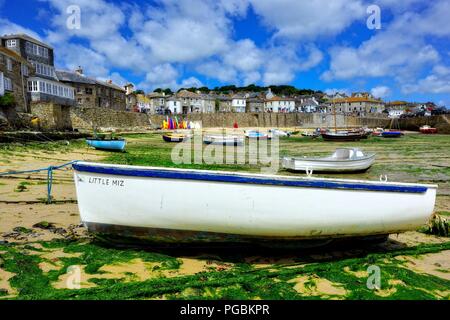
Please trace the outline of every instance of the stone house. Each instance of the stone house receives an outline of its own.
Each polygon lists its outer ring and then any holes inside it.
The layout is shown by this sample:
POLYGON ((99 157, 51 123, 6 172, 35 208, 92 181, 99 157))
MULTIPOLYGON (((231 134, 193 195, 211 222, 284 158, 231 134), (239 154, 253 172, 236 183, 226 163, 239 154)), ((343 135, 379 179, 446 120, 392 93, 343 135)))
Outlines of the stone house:
POLYGON ((256 113, 260 112, 264 112, 264 98, 258 93, 252 93, 254 94, 249 94, 249 96, 247 98, 247 108, 246 112, 256 113))
POLYGON ((126 110, 128 111, 132 111, 136 108, 137 104, 137 97, 135 93, 134 92, 134 85, 130 83, 124 86, 126 98, 126 110))
POLYGON ((218 100, 219 108, 218 112, 225 113, 231 112, 232 110, 232 100, 231 96, 227 95, 218 95, 214 98, 217 102, 218 100))
POLYGON ((64 106, 70 106, 75 105, 74 92, 73 88, 58 81, 54 66, 54 53, 52 47, 36 39, 24 34, 14 34, 1 37, 1 45, 13 51, 32 64, 34 68, 34 72, 33 76, 29 76, 27 80, 28 101, 35 102, 48 102, 58 104, 64 106))
POLYGON ((147 113, 147 114, 151 114, 152 112, 151 100, 144 94, 136 94, 136 108, 138 112, 147 113))
POLYGON ((147 94, 147 98, 150 100, 150 113, 153 114, 164 114, 164 110, 166 109, 166 99, 168 98, 164 92, 158 93, 160 92, 154 92, 147 94))
POLYGON ((59 80, 75 89, 75 95, 77 106, 93 108, 108 108, 116 110, 125 111, 127 106, 125 90, 120 86, 113 84, 111 80, 106 82, 87 77, 83 74, 83 70, 79 67, 75 72, 58 70, 56 74, 59 80))
POLYGON ((385 103, 380 99, 376 99, 371 95, 367 93, 361 93, 359 94, 354 94, 350 97, 341 98, 333 99, 327 103, 329 112, 332 113, 334 108, 336 108, 336 112, 350 114, 365 115, 369 113, 382 113, 385 108, 385 103))
POLYGON ((182 109, 181 109, 183 114, 194 113, 198 113, 202 112, 202 104, 203 104, 201 95, 197 93, 191 92, 187 90, 182 90, 175 94, 175 96, 181 101, 182 105, 182 109))
POLYGON ((246 99, 245 95, 241 94, 236 94, 231 97, 231 111, 234 112, 238 113, 242 113, 246 112, 246 99))
POLYGON ((5 116, 13 112, 19 112, 24 113, 28 112, 27 87, 27 76, 34 76, 33 66, 15 52, 4 47, 0 47, 0 97, 7 93, 11 94, 14 98, 15 106, 11 108, 15 110, 6 110, 6 107, 2 110, 5 116))
POLYGON ((185 113, 182 111, 187 109, 183 106, 183 100, 175 95, 172 96, 166 99, 166 103, 165 108, 163 114, 178 114, 185 113))
POLYGON ((202 105, 201 112, 206 113, 215 113, 216 109, 216 101, 215 97, 209 94, 199 94, 200 96, 202 105))
POLYGON ((295 111, 295 99, 291 98, 284 97, 272 96, 272 98, 266 98, 264 101, 264 111, 267 112, 281 113, 282 112, 286 113, 287 112, 291 112, 295 111))
POLYGON ((316 99, 314 96, 307 96, 305 97, 299 97, 295 100, 296 106, 296 111, 299 112, 311 113, 318 112, 325 112, 328 110, 325 108, 321 108, 320 104, 316 99))

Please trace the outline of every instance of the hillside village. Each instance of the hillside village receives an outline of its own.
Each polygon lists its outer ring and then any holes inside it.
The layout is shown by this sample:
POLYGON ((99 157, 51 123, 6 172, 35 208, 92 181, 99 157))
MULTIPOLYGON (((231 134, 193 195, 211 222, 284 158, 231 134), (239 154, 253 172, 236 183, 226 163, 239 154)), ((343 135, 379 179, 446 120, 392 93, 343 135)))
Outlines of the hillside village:
POLYGON ((431 115, 442 111, 432 102, 383 101, 366 92, 353 93, 349 96, 342 93, 329 95, 320 91, 306 90, 298 90, 290 86, 281 86, 259 87, 252 85, 242 88, 231 86, 212 89, 204 88, 195 88, 181 89, 175 93, 168 89, 158 89, 148 94, 130 84, 121 87, 110 80, 102 81, 85 75, 81 66, 75 70, 59 70, 55 68, 55 53, 51 46, 25 34, 2 35, 0 45, 0 123, 13 122, 20 118, 34 116, 33 108, 47 104, 58 105, 62 108, 100 108, 160 115, 202 113, 335 113, 349 115, 393 118, 408 114, 431 115))

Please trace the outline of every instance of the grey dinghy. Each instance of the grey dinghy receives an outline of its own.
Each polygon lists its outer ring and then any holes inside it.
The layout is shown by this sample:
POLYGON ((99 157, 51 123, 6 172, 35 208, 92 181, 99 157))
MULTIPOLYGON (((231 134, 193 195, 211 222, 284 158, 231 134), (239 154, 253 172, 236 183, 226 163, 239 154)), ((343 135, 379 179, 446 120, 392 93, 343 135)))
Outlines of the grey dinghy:
POLYGON ((375 153, 365 153, 357 148, 338 148, 331 156, 325 157, 308 157, 300 158, 284 157, 282 160, 282 167, 288 170, 299 171, 329 172, 357 172, 366 171, 373 163, 375 159, 375 153))

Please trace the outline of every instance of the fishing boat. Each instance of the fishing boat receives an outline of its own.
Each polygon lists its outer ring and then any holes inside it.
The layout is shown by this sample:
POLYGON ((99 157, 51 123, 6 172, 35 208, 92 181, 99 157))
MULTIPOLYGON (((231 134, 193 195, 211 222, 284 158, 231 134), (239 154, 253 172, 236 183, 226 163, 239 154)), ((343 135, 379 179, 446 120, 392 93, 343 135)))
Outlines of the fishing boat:
POLYGON ((163 140, 167 142, 182 142, 190 138, 190 135, 181 133, 166 133, 168 134, 163 134, 163 140))
POLYGON ((359 141, 359 140, 367 138, 365 133, 359 132, 337 131, 339 132, 334 132, 322 133, 321 135, 325 141, 345 142, 352 141, 359 141))
POLYGON ((126 141, 127 140, 115 138, 117 139, 107 139, 94 138, 90 139, 86 139, 87 144, 90 146, 94 147, 95 149, 109 151, 124 151, 126 146, 126 141))
POLYGON ((326 157, 305 157, 301 158, 285 157, 282 160, 282 165, 286 170, 301 171, 326 172, 348 173, 349 172, 360 172, 365 171, 371 167, 375 159, 375 153, 365 153, 357 148, 337 148, 334 153, 326 157))
POLYGON ((381 135, 382 137, 387 138, 400 138, 402 136, 402 132, 400 131, 396 131, 386 130, 381 133, 381 135))
POLYGON ((422 134, 436 134, 437 132, 437 128, 434 128, 428 125, 423 125, 425 126, 420 127, 420 129, 419 129, 422 134))
POLYGON ((173 244, 192 243, 254 242, 258 244, 269 243, 276 240, 285 241, 312 239, 329 239, 388 235, 416 229, 427 222, 433 212, 436 196, 437 186, 433 185, 372 181, 283 176, 200 170, 148 167, 81 162, 73 163, 78 205, 82 222, 91 233, 117 239, 121 237, 173 244))
POLYGON ((244 138, 242 137, 236 136, 212 135, 208 135, 204 137, 203 142, 206 144, 220 145, 239 146, 244 144, 244 138))
POLYGON ((255 130, 248 130, 250 131, 245 131, 245 136, 250 139, 262 140, 266 140, 271 139, 271 136, 269 134, 260 132, 255 130))

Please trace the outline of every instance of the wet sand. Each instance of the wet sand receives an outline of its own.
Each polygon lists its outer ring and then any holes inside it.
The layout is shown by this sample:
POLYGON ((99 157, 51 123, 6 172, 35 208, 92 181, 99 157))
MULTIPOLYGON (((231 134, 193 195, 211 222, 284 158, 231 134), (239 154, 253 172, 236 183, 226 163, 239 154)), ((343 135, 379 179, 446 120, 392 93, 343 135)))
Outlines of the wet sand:
MULTIPOLYGON (((38 241, 49 241, 55 239, 76 239, 90 241, 87 233, 80 223, 71 169, 54 172, 53 196, 56 204, 46 204, 46 173, 28 174, 6 178, 0 176, 0 243, 34 244, 38 241)), ((82 288, 91 288, 96 286, 90 279, 120 279, 124 281, 143 281, 157 277, 179 277, 211 271, 226 271, 234 267, 233 263, 216 260, 210 260, 197 256, 186 256, 178 255, 180 266, 177 270, 161 270, 161 263, 135 259, 128 262, 101 266, 98 274, 88 274, 81 268, 82 288)), ((26 170, 60 164, 74 160, 99 161, 105 157, 105 153, 83 147, 63 153, 37 150, 10 152, 0 156, 0 171, 19 170, 26 170)), ((296 291, 306 296, 321 296, 328 299, 342 299, 347 293, 340 283, 330 281, 311 274, 297 277, 290 282, 296 291), (307 285, 314 281, 314 286, 307 285)), ((413 270, 449 280, 450 258, 450 250, 416 257, 406 256, 397 258, 413 270)), ((450 150, 441 150, 428 157, 419 157, 415 155, 383 154, 383 150, 374 145, 367 145, 367 149, 380 153, 377 162, 381 165, 386 165, 411 163, 425 167, 435 165, 446 166, 450 165, 450 150)), ((387 251, 397 248, 418 246, 424 244, 436 244, 447 243, 449 239, 412 231, 397 235, 391 235, 389 241, 379 246, 387 251)), ((274 266, 298 267, 306 263, 296 261, 292 255, 269 257, 249 254, 245 261, 258 269, 270 268, 274 266)), ((61 268, 60 259, 66 255, 61 249, 45 250, 41 256, 46 260, 38 266, 46 273, 61 268)), ((443 182, 435 207, 436 211, 450 211, 449 177, 443 174, 440 178, 443 182)), ((352 256, 364 249, 357 249, 353 251, 339 250, 311 255, 309 263, 352 256)), ((10 286, 9 280, 15 275, 0 268, 0 289, 5 289, 12 298, 17 292, 10 286)), ((313 152, 322 153, 332 151, 334 145, 318 143, 313 152)), ((62 275, 52 285, 56 288, 66 288, 68 273, 62 275)), ((411 180, 405 172, 393 172, 390 179, 411 180)), ((387 297, 396 291, 392 288, 386 291, 378 291, 379 297, 387 297)), ((423 175, 423 181, 432 183, 436 176, 431 177, 423 175)), ((439 298, 447 297, 449 293, 445 291, 435 295, 439 298)), ((294 151, 300 153, 311 146, 303 146, 294 151)), ((392 287, 401 286, 402 282, 391 283, 392 287)), ((145 140, 145 138, 130 138, 131 141, 145 140)), ((410 147, 417 148, 423 144, 419 143, 410 147)), ((359 277, 367 277, 366 274, 359 273, 359 277)), ((221 132, 218 128, 215 132, 221 132)))

